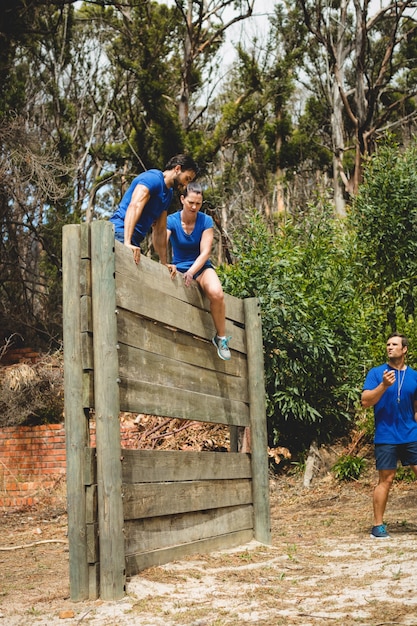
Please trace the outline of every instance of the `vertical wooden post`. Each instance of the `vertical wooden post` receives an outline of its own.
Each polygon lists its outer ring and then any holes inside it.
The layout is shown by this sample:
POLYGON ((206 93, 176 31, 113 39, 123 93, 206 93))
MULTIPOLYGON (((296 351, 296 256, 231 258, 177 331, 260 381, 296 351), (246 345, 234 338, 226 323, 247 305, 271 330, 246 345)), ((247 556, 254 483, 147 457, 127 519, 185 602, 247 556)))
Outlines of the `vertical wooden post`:
POLYGON ((63 229, 63 302, 64 380, 64 399, 66 442, 67 490, 70 592, 72 601, 88 600, 89 594, 86 527, 86 511, 84 481, 85 457, 85 448, 88 442, 88 423, 85 416, 82 399, 83 382, 81 332, 81 290, 80 285, 81 243, 81 231, 79 225, 65 225, 63 229))
POLYGON ((254 514, 254 536, 256 540, 266 544, 271 544, 270 522, 269 484, 268 475, 267 436, 264 372, 264 364, 260 304, 257 298, 244 299, 245 323, 247 347, 251 435, 251 454, 254 514))
POLYGON ((100 597, 104 600, 117 600, 125 595, 125 562, 123 525, 121 448, 119 414, 118 364, 117 343, 114 236, 112 224, 105 221, 98 221, 91 224, 92 281, 93 313, 94 377, 95 408, 99 522, 100 580, 100 597))

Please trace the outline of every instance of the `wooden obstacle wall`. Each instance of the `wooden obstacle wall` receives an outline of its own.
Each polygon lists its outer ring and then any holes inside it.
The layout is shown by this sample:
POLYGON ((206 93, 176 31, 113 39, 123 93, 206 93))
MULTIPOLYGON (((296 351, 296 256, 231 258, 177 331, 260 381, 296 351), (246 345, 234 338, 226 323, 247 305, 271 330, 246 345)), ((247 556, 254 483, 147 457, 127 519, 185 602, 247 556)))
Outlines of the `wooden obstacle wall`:
POLYGON ((226 362, 219 359, 210 338, 215 333, 207 302, 196 284, 186 288, 180 275, 172 281, 165 267, 143 256, 137 267, 129 249, 115 240, 110 222, 98 221, 90 225, 67 225, 63 231, 65 414, 67 461, 67 486, 71 599, 76 600, 100 597, 111 601, 124 595, 126 578, 146 568, 188 555, 241 545, 254 538, 264 543, 270 543, 267 444, 261 322, 259 303, 255 298, 242 300, 226 295, 227 333, 231 335, 232 360, 226 362), (233 443, 231 452, 203 452, 132 450, 121 450, 119 415, 122 411, 230 425, 233 443), (236 430, 245 427, 251 427, 251 454, 237 453, 236 430), (96 419, 96 449, 90 448, 88 420, 92 409, 96 419))

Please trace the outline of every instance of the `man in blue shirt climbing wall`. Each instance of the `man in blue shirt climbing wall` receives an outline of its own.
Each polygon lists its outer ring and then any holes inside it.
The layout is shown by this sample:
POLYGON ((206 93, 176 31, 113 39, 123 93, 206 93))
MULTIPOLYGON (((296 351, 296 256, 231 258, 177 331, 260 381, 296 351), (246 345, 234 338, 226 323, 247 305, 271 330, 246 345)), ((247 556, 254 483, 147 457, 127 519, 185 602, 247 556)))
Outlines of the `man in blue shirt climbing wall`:
POLYGON ((114 225, 116 239, 132 249, 135 263, 139 264, 141 251, 140 245, 150 229, 153 225, 153 244, 162 264, 167 264, 166 229, 167 211, 172 201, 174 189, 184 190, 188 183, 194 180, 198 172, 198 167, 191 157, 183 154, 179 154, 171 158, 163 171, 156 169, 150 169, 135 178, 121 200, 118 208, 110 220, 114 225))

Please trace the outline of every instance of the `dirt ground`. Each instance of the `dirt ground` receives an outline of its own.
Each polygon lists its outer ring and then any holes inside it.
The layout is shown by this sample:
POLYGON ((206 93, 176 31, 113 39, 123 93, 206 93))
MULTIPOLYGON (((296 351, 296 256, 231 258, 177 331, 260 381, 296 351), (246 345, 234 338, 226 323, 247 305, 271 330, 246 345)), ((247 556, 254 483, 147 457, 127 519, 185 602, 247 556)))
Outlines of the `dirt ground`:
POLYGON ((325 624, 347 626, 417 625, 417 572, 415 566, 417 541, 416 484, 399 482, 394 485, 385 515, 392 539, 379 541, 370 538, 371 514, 371 496, 377 473, 370 467, 366 477, 357 482, 340 483, 329 473, 313 481, 309 489, 303 488, 303 475, 286 475, 271 480, 272 546, 265 546, 255 542, 237 549, 188 559, 149 569, 128 581, 126 597, 118 602, 89 601, 74 603, 69 598, 67 524, 64 496, 25 512, 0 514, 0 626, 50 626, 78 624, 108 626, 235 626, 245 623, 260 626, 315 626, 325 624))

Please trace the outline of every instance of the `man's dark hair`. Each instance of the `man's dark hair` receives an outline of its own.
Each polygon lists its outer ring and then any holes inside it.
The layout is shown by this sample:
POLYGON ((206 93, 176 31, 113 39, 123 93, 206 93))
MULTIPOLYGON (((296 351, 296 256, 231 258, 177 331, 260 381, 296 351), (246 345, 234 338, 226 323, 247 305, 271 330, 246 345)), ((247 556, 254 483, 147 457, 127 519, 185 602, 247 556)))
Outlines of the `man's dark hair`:
POLYGON ((409 343, 408 338, 403 334, 402 334, 394 332, 390 334, 387 340, 387 342, 390 338, 395 337, 400 337, 402 342, 402 347, 408 347, 409 343))
POLYGON ((170 170, 174 168, 178 165, 180 166, 182 171, 191 170, 195 172, 196 176, 198 175, 198 171, 199 169, 197 163, 189 155, 183 154, 178 154, 170 159, 166 165, 164 170, 170 170))

